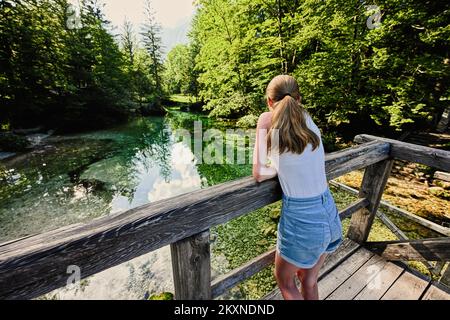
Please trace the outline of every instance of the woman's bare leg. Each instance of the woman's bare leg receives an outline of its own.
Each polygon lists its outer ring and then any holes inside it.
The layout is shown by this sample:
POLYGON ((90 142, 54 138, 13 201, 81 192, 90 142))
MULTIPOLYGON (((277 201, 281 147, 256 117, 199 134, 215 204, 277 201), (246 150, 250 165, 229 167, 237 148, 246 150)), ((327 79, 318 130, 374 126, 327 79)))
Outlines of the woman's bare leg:
POLYGON ((294 279, 295 275, 299 268, 291 264, 282 258, 277 251, 275 259, 275 272, 274 272, 277 282, 279 288, 285 300, 304 300, 302 295, 298 289, 295 283, 294 279))
POLYGON ((323 254, 317 263, 313 268, 309 269, 300 269, 297 271, 297 275, 301 283, 301 292, 305 300, 319 300, 318 285, 318 278, 319 272, 324 263, 327 254, 323 254))

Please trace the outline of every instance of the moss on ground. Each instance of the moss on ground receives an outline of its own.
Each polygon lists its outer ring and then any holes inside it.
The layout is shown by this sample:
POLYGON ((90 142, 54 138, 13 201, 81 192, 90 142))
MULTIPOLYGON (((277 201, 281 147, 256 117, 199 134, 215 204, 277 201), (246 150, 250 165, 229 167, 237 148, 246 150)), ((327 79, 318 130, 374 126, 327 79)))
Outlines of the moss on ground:
MULTIPOLYGON (((265 207, 254 212, 231 221, 227 224, 216 227, 213 232, 217 233, 217 239, 213 246, 213 253, 217 254, 223 254, 229 262, 228 271, 234 269, 243 265, 243 264, 274 247, 276 243, 276 235, 274 230, 274 226, 276 227, 278 217, 277 213, 280 209, 280 202, 265 207)), ((275 288, 276 284, 273 274, 272 267, 265 270, 255 275, 238 286, 236 295, 242 299, 258 299, 271 291, 275 288)))

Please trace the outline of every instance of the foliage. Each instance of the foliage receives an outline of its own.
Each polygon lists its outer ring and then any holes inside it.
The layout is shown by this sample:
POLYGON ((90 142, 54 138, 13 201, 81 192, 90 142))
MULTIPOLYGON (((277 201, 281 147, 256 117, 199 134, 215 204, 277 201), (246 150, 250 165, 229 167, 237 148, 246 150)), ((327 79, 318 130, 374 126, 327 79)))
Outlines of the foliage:
POLYGON ((176 48, 169 56, 170 69, 180 72, 171 90, 182 91, 181 86, 187 83, 187 47, 196 45, 195 68, 200 98, 204 100, 211 116, 219 118, 238 118, 248 115, 257 115, 265 109, 263 97, 265 87, 273 76, 283 73, 292 74, 298 79, 305 104, 323 128, 337 129, 351 137, 355 132, 370 131, 386 133, 435 125, 448 102, 450 65, 449 52, 449 26, 450 4, 417 0, 382 0, 378 1, 340 0, 321 1, 311 0, 268 1, 264 0, 197 0, 198 9, 192 24, 189 45, 176 48), (371 23, 377 12, 368 9, 369 4, 378 6, 381 17, 380 23, 374 27, 371 23))
POLYGON ((325 151, 329 153, 329 152, 333 152, 338 150, 338 148, 336 144, 336 139, 337 137, 335 132, 323 132, 321 138, 322 138, 322 142, 324 146, 325 151))
POLYGON ((258 121, 258 117, 255 115, 250 114, 240 118, 237 122, 236 125, 239 127, 248 128, 252 127, 256 127, 258 121))
POLYGON ((163 78, 165 82, 166 91, 170 94, 178 94, 196 96, 198 95, 198 85, 197 78, 198 74, 195 70, 195 47, 192 45, 186 45, 180 44, 175 47, 169 52, 164 65, 164 74, 163 78))
POLYGON ((173 94, 169 98, 171 102, 181 104, 190 104, 194 102, 195 100, 195 98, 194 97, 180 94, 173 94))
POLYGON ((135 101, 142 102, 142 96, 152 97, 153 92, 148 84, 151 78, 149 69, 150 57, 144 54, 133 40, 131 25, 127 26, 129 32, 122 37, 122 41, 129 40, 124 50, 120 50, 118 41, 97 0, 80 0, 80 12, 75 12, 67 0, 9 0, 0 2, 0 101, 0 123, 10 123, 12 128, 40 125, 63 128, 67 130, 76 130, 82 128, 92 128, 113 123, 129 114, 135 101))
POLYGON ((174 294, 169 292, 163 292, 163 293, 151 295, 148 299, 149 300, 174 300, 174 294))
POLYGON ((7 151, 24 151, 28 148, 30 144, 28 140, 24 137, 16 135, 9 133, 0 133, 0 150, 7 151))

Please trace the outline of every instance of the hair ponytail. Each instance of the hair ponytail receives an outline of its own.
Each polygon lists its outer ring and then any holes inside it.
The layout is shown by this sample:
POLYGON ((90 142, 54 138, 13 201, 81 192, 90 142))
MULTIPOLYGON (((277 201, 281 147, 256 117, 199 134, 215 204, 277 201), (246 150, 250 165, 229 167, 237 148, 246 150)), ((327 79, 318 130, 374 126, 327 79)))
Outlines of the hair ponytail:
POLYGON ((269 151, 271 148, 274 137, 275 129, 278 130, 278 145, 276 148, 280 154, 287 152, 299 154, 303 153, 308 144, 311 143, 314 151, 320 146, 320 139, 307 125, 307 114, 300 102, 300 95, 297 82, 293 77, 285 75, 273 78, 267 89, 267 97, 271 99, 274 103, 273 108, 272 124, 267 137, 269 151))

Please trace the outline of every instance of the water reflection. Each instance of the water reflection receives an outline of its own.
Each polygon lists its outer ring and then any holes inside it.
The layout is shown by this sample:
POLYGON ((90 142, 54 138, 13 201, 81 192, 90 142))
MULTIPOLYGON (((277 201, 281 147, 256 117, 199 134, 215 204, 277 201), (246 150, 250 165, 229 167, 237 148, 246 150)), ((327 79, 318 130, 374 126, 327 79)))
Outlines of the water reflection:
POLYGON ((172 170, 170 179, 164 179, 163 176, 159 176, 154 183, 151 190, 148 194, 148 201, 153 202, 159 200, 168 198, 192 191, 200 189, 202 186, 207 184, 206 178, 201 178, 196 165, 196 159, 189 146, 187 146, 181 142, 174 145, 172 149, 172 159, 171 164, 172 170), (190 159, 190 161, 186 161, 183 159, 190 159))
POLYGON ((0 166, 0 241, 5 241, 78 222, 85 222, 97 217, 116 213, 148 203, 202 187, 202 180, 196 168, 190 148, 174 141, 171 129, 163 118, 137 119, 129 124, 114 129, 86 134, 50 138, 46 144, 30 153, 18 156, 2 162, 0 166), (178 165, 173 161, 174 157, 191 157, 193 162, 183 165, 178 165))

